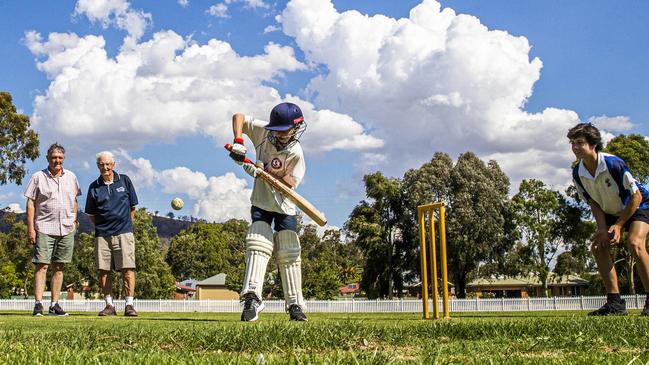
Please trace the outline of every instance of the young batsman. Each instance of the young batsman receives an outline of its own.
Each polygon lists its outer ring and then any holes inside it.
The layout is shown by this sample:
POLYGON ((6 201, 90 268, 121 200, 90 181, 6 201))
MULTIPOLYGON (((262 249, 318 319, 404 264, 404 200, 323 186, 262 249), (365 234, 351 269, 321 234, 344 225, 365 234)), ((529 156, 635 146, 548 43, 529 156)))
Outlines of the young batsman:
MULTIPOLYGON (((266 267, 275 247, 277 251, 277 258, 287 310, 291 320, 306 321, 302 291, 300 245, 297 233, 296 208, 294 204, 261 179, 255 179, 251 200, 251 224, 246 239, 246 265, 241 299, 244 304, 241 321, 254 321, 258 319, 258 313, 263 310, 262 292, 266 267)), ((299 138, 307 126, 299 106, 291 103, 280 103, 272 109, 268 123, 247 115, 238 113, 233 115, 233 126, 234 142, 229 156, 238 163, 243 165, 243 169, 254 178, 258 169, 263 169, 291 188, 296 188, 304 176, 305 170, 304 157, 299 138), (255 146, 257 164, 243 163, 247 151, 244 145, 243 134, 247 135, 255 146)))
MULTIPOLYGON (((573 178, 579 194, 590 206, 597 225, 597 230, 593 238, 591 249, 607 292, 607 301, 600 309, 593 311, 589 315, 627 315, 625 302, 620 296, 616 271, 610 253, 611 247, 619 244, 623 228, 628 230, 627 247, 636 262, 640 278, 646 291, 649 290, 649 257, 646 250, 646 239, 649 232, 649 192, 646 187, 635 180, 624 161, 616 156, 601 152, 602 146, 600 131, 590 123, 581 123, 569 130, 568 135, 572 150, 579 162, 573 169, 573 178)), ((645 302, 642 316, 649 316, 649 296, 645 302)))

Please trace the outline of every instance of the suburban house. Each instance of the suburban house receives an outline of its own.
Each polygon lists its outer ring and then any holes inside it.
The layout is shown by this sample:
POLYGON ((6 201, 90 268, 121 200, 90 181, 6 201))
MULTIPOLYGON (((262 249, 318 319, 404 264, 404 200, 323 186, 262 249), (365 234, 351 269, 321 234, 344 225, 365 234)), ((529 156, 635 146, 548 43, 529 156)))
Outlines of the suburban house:
POLYGON ((240 296, 239 293, 228 289, 225 285, 226 275, 225 273, 220 273, 196 283, 196 292, 195 299, 200 300, 214 299, 217 300, 229 300, 233 299, 238 300, 240 296))
MULTIPOLYGON (((540 280, 535 277, 515 277, 513 278, 500 278, 478 279, 471 282, 466 285, 467 293, 474 293, 475 296, 480 297, 513 298, 543 297, 543 286, 540 280)), ((583 294, 588 285, 588 281, 581 278, 575 275, 565 275, 561 276, 551 273, 548 278, 548 287, 550 296, 579 296, 583 294)))
POLYGON ((359 283, 351 283, 339 288, 339 291, 342 296, 347 297, 352 297, 356 296, 360 294, 360 287, 359 283))
POLYGON ((175 287, 175 299, 180 300, 192 299, 196 291, 196 290, 191 287, 180 282, 176 282, 175 287))

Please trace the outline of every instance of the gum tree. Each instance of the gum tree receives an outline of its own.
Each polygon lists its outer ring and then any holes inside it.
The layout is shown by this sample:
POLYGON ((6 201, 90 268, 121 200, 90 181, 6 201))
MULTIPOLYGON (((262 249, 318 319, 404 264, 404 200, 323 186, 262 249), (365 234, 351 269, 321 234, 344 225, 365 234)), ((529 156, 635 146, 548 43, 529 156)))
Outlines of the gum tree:
POLYGON ((17 113, 17 110, 13 103, 11 95, 7 92, 0 92, 0 186, 12 182, 20 185, 26 173, 25 163, 29 160, 34 161, 39 155, 39 139, 38 135, 34 130, 30 129, 30 121, 28 116, 17 113))

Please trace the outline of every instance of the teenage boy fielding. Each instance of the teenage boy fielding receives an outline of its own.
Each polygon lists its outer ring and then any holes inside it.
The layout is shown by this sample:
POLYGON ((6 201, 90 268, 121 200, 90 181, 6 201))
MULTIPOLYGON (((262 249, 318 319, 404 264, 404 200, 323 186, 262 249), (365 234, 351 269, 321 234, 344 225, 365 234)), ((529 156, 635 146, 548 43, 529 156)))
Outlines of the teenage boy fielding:
MULTIPOLYGON (((649 232, 649 192, 646 187, 635 180, 624 161, 616 156, 601 152, 602 146, 600 131, 590 123, 581 123, 569 130, 568 135, 572 150, 579 162, 573 169, 573 179, 581 198, 588 202, 597 224, 597 230, 593 238, 591 249, 607 292, 607 301, 600 309, 593 311, 589 315, 627 315, 625 302, 620 296, 616 271, 611 257, 610 248, 619 244, 623 228, 628 230, 626 246, 637 263, 638 272, 645 290, 649 290, 649 257, 646 250, 646 239, 649 232)), ((642 311, 643 316, 649 315, 649 295, 642 311)))

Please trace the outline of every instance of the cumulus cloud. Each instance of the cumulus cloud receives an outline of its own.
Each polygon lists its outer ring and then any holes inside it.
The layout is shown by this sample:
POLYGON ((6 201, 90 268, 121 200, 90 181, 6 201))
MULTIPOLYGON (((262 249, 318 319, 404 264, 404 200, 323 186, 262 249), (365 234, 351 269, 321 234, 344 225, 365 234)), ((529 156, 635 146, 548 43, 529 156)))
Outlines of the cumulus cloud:
POLYGON ((630 130, 634 127, 630 120, 628 116, 621 116, 609 117, 605 115, 601 116, 594 116, 589 118, 588 122, 593 124, 600 129, 606 130, 612 132, 625 132, 630 130))
MULTIPOLYGON (((230 122, 233 112, 246 112, 266 120, 270 108, 286 98, 302 106, 309 121, 308 138, 327 142, 310 146, 311 151, 326 151, 334 149, 372 149, 383 144, 379 138, 370 134, 362 124, 346 115, 329 110, 318 110, 309 102, 290 95, 283 97, 272 86, 288 72, 306 69, 306 65, 296 59, 293 48, 272 43, 266 45, 262 54, 247 56, 238 55, 227 42, 212 38, 205 44, 199 44, 172 31, 155 32, 150 40, 123 47, 115 57, 108 57, 104 37, 92 35, 82 36, 72 33, 50 33, 46 39, 34 30, 26 33, 24 41, 31 52, 38 57, 37 66, 51 81, 46 91, 34 98, 32 121, 44 137, 55 135, 59 141, 74 140, 76 146, 85 143, 95 148, 122 148, 130 151, 138 149, 152 142, 171 142, 178 137, 202 134, 212 137, 220 144, 231 139, 230 122)), ((97 11, 98 17, 104 13, 97 11)))
POLYGON ((293 37, 310 64, 324 66, 327 71, 313 78, 307 86, 316 106, 322 110, 333 110, 361 123, 374 137, 383 141, 382 148, 371 153, 385 156, 385 166, 393 173, 401 173, 405 168, 426 162, 436 150, 454 155, 470 150, 485 158, 497 157, 515 184, 524 177, 547 178, 557 183, 569 180, 569 173, 562 168, 570 165, 571 155, 565 143, 565 132, 580 120, 573 111, 548 107, 540 113, 526 113, 524 106, 540 76, 542 60, 528 56, 531 46, 526 38, 498 30, 490 30, 475 17, 456 13, 450 8, 443 9, 436 0, 425 0, 411 10, 408 18, 396 19, 381 15, 368 16, 354 10, 339 12, 329 0, 291 0, 277 19, 286 35, 293 37))
POLYGON ((125 0, 79 0, 75 7, 74 15, 84 15, 92 22, 100 22, 104 28, 113 25, 120 29, 126 30, 133 39, 138 39, 144 34, 144 30, 151 24, 152 18, 150 13, 146 13, 140 10, 132 10, 129 2, 125 0))
POLYGON ((189 4, 189 0, 179 0, 177 1, 179 5, 183 7, 187 7, 189 4))
POLYGON ((170 169, 156 170, 148 159, 140 158, 133 158, 123 150, 115 150, 116 160, 116 170, 125 172, 132 180, 135 186, 142 186, 154 189, 162 188, 165 193, 172 194, 185 194, 195 202, 192 208, 192 216, 203 218, 209 221, 222 222, 232 218, 243 219, 249 219, 250 197, 252 191, 247 185, 247 181, 236 177, 235 173, 227 173, 221 176, 207 176, 199 171, 195 171, 183 166, 170 169))
POLYGON ((218 18, 227 18, 229 17, 228 10, 228 6, 224 3, 220 3, 210 6, 206 12, 211 15, 218 18))
POLYGON ((25 211, 21 205, 17 203, 10 203, 12 204, 8 204, 3 210, 6 212, 10 212, 18 214, 22 213, 26 212, 25 211))

